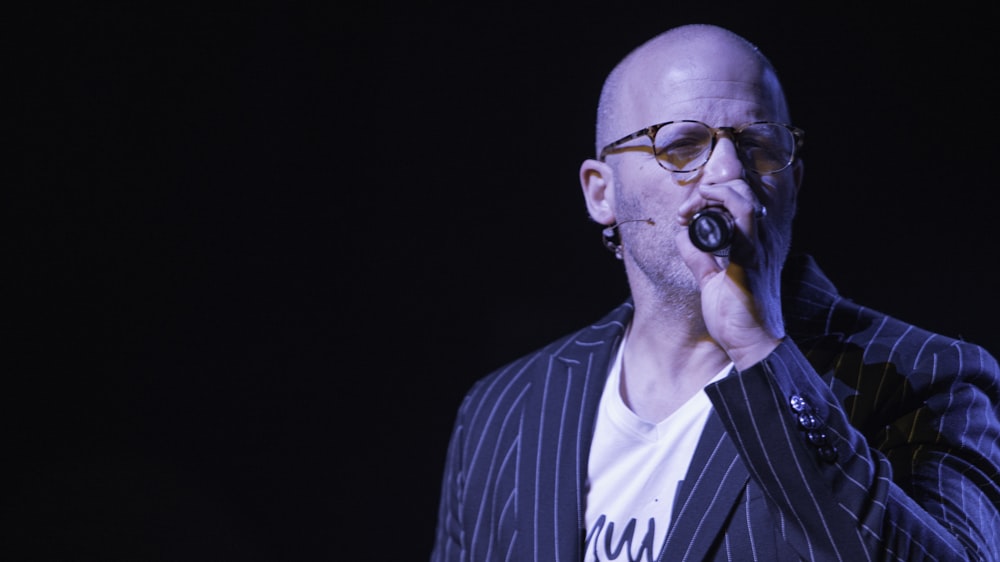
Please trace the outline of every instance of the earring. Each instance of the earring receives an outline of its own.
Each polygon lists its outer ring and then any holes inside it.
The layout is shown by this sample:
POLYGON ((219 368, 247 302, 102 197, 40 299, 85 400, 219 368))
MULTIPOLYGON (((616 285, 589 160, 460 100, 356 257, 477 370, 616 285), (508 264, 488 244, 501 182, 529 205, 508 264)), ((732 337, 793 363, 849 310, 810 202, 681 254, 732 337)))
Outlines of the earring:
POLYGON ((602 237, 604 246, 613 253, 618 260, 623 260, 623 249, 621 244, 617 243, 616 234, 617 224, 609 226, 602 230, 602 237))

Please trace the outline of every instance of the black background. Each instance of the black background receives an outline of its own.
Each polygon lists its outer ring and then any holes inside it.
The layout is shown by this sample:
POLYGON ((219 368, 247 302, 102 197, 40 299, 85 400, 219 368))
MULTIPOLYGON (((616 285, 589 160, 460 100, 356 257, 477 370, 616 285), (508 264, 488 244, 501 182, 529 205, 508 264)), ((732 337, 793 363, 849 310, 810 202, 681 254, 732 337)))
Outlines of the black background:
POLYGON ((4 213, 8 319, 4 464, 17 469, 2 505, 11 547, 32 554, 21 559, 182 560, 426 559, 431 546, 440 476, 451 421, 463 391, 489 370, 599 316, 626 296, 621 266, 600 245, 599 227, 588 220, 577 180, 579 162, 591 155, 594 114, 601 81, 620 56, 666 27, 689 22, 720 23, 748 37, 770 56, 783 76, 795 123, 807 131, 806 173, 793 245, 814 254, 845 296, 931 329, 1000 350, 995 291, 996 113, 997 49, 991 15, 962 2, 950 2, 945 13, 839 3, 574 3, 240 4, 108 2, 36 7, 5 18, 7 154, 4 213))

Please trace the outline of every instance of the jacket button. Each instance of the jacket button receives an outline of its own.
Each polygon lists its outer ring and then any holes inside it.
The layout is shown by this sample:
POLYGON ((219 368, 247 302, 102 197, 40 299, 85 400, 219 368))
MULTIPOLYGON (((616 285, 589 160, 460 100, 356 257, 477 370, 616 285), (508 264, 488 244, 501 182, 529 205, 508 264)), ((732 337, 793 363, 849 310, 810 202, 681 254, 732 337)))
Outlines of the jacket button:
POLYGON ((810 431, 806 434, 808 439, 813 445, 817 446, 828 445, 828 440, 827 435, 821 431, 810 431))
POLYGON ((828 463, 835 463, 838 457, 838 453, 836 447, 825 445, 818 448, 819 457, 824 461, 828 463))
POLYGON ((809 430, 815 430, 820 428, 822 424, 820 420, 814 415, 811 413, 807 412, 799 414, 798 421, 799 425, 804 429, 809 430))
POLYGON ((804 411, 808 408, 808 404, 801 396, 797 395, 793 395, 790 399, 790 405, 793 411, 797 413, 800 413, 804 411))

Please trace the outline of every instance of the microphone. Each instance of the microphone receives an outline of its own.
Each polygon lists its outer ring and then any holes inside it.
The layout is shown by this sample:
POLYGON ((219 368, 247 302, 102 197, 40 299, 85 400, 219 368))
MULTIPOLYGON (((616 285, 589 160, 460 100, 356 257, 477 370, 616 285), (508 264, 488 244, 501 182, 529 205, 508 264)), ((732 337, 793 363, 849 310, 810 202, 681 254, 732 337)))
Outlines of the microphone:
POLYGON ((650 225, 656 225, 652 218, 646 218, 644 219, 640 218, 638 219, 628 219, 619 221, 610 227, 612 229, 617 229, 621 225, 626 223, 635 222, 644 222, 650 225))
POLYGON ((709 252, 720 257, 728 256, 734 232, 734 220, 728 211, 722 207, 707 207, 693 216, 688 228, 690 240, 696 247, 704 252, 709 252))

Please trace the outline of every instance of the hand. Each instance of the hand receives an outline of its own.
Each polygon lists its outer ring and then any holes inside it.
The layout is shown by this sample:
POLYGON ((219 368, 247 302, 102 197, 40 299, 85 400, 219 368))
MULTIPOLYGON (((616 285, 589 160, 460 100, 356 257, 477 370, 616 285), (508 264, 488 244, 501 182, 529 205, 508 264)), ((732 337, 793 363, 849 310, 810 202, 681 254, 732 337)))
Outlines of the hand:
POLYGON ((780 297, 781 252, 777 245, 780 238, 765 218, 762 204, 745 181, 737 180, 723 183, 699 186, 678 208, 678 221, 684 228, 677 236, 677 244, 683 258, 700 286, 703 319, 710 335, 728 354, 738 369, 744 369, 763 359, 779 344, 784 335, 780 297), (686 228, 695 214, 709 205, 725 207, 734 219, 736 230, 729 257, 720 257, 698 250, 689 240, 686 228))

